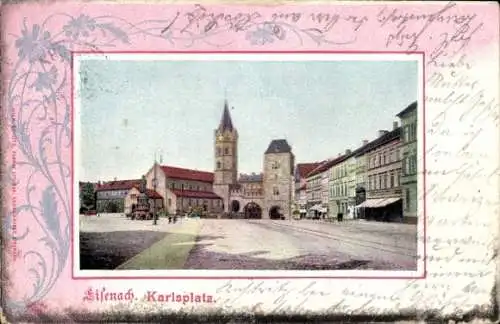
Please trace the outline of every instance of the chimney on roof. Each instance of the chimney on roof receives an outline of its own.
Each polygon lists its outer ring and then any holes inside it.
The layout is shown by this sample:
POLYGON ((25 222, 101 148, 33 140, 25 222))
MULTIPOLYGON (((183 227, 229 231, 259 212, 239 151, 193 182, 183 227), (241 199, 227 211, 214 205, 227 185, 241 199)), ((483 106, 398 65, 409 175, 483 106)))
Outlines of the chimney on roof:
POLYGON ((364 146, 368 144, 369 142, 369 141, 365 139, 365 140, 362 141, 362 146, 364 146))
POLYGON ((389 132, 386 130, 379 130, 378 132, 378 136, 376 137, 381 137, 387 133, 389 132))
POLYGON ((116 178, 115 176, 113 181, 117 181, 117 176, 116 178))
POLYGON ((345 151, 345 155, 347 155, 351 154, 351 150, 350 149, 346 149, 345 151))
POLYGON ((393 130, 397 129, 399 125, 398 126, 398 121, 394 121, 393 124, 393 130))
POLYGON ((338 156, 337 157, 343 156, 342 155, 342 153, 338 153, 338 156))

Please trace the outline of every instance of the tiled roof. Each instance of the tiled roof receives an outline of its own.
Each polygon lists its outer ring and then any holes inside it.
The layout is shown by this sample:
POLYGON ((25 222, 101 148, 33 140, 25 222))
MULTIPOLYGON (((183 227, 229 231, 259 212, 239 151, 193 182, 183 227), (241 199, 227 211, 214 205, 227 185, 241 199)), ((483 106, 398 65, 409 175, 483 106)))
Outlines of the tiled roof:
POLYGON ((330 159, 321 163, 321 164, 307 175, 307 177, 310 177, 326 171, 337 164, 338 164, 346 160, 355 154, 355 152, 350 152, 352 153, 342 155, 336 158, 330 159))
POLYGON ((226 99, 224 106, 223 114, 220 122, 218 130, 221 131, 231 131, 233 130, 233 126, 229 110, 227 101, 226 99))
POLYGON ((402 118, 400 117, 403 117, 408 113, 414 110, 416 110, 417 106, 417 101, 416 101, 412 103, 407 107, 395 116, 402 118))
POLYGON ((163 199, 163 198, 159 193, 155 191, 150 189, 146 189, 146 194, 149 198, 158 199, 163 199))
POLYGON ((366 145, 358 149, 354 152, 356 156, 362 155, 367 153, 377 148, 390 142, 400 138, 401 132, 401 127, 399 127, 395 129, 374 140, 370 142, 366 145))
POLYGON ((258 174, 240 174, 239 179, 240 182, 261 182, 263 178, 263 177, 262 173, 258 174))
POLYGON ((160 166, 160 167, 167 177, 174 179, 197 181, 211 183, 213 183, 214 179, 214 175, 210 172, 187 169, 169 166, 160 166))
POLYGON ((313 163, 301 163, 297 164, 296 169, 297 167, 297 171, 299 178, 305 178, 307 175, 321 164, 321 162, 315 162, 313 163))
POLYGON ((96 191, 121 190, 125 190, 130 189, 137 186, 137 187, 141 185, 141 179, 133 179, 131 180, 121 180, 105 182, 96 188, 96 191))
POLYGON ((291 147, 286 140, 287 139, 275 139, 277 140, 272 140, 267 149, 264 154, 277 153, 291 153, 291 147))
POLYGON ((212 199, 221 199, 219 196, 212 192, 201 191, 181 190, 177 190, 175 189, 171 191, 178 197, 191 198, 212 199))

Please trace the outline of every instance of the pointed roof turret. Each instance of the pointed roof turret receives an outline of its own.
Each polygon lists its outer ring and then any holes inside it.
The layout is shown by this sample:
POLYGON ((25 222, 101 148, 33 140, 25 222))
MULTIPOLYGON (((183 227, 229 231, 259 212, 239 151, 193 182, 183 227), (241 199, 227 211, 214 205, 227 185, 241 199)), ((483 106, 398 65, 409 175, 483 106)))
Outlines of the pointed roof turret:
POLYGON ((221 131, 227 131, 225 130, 231 131, 233 130, 233 126, 229 110, 227 100, 225 100, 223 113, 222 116, 219 127, 220 132, 221 131))

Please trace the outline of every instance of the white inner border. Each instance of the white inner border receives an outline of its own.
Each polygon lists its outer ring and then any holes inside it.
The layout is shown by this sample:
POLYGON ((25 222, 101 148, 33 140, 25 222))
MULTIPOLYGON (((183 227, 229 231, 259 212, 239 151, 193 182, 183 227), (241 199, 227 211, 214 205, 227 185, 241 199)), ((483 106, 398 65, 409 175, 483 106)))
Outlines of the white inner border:
MULTIPOLYGON (((74 93, 73 118, 74 143, 73 148, 74 168, 73 189, 74 194, 73 201, 74 210, 73 225, 73 276, 77 278, 150 277, 217 277, 221 278, 232 277, 250 278, 269 277, 319 277, 344 278, 348 277, 409 278, 420 277, 424 275, 424 262, 422 257, 418 258, 417 271, 394 271, 384 270, 380 271, 364 270, 303 270, 299 271, 291 270, 153 270, 80 270, 79 253, 79 188, 78 184, 79 174, 77 166, 80 160, 80 149, 81 127, 79 120, 81 106, 79 76, 81 60, 143 61, 418 61, 418 67, 418 152, 418 156, 423 157, 424 148, 423 139, 423 120, 424 86, 423 54, 408 54, 360 53, 352 54, 326 53, 307 53, 303 54, 285 53, 247 53, 243 54, 223 53, 211 54, 194 52, 181 54, 173 53, 150 54, 145 53, 129 54, 114 53, 96 54, 75 54, 73 58, 73 89, 74 93)), ((423 199, 418 200, 418 255, 423 256, 424 251, 423 234, 424 221, 423 216, 423 199)), ((418 197, 422 197, 424 192, 423 175, 423 158, 418 158, 418 197)), ((406 107, 400 107, 402 111, 406 107)))

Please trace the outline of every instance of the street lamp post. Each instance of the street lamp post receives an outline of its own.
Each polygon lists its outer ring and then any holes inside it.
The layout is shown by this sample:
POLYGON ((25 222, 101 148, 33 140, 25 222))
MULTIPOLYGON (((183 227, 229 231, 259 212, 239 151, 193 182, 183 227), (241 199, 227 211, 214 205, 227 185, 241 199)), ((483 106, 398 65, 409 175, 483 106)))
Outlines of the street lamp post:
MULTIPOLYGON (((156 153, 155 151, 154 157, 153 176, 152 185, 153 183, 153 189, 156 194, 156 192, 158 183, 157 174, 157 164, 156 153)), ((157 211, 156 198, 153 198, 153 207, 154 205, 153 214, 153 225, 157 225, 158 215, 157 216, 157 211)))

